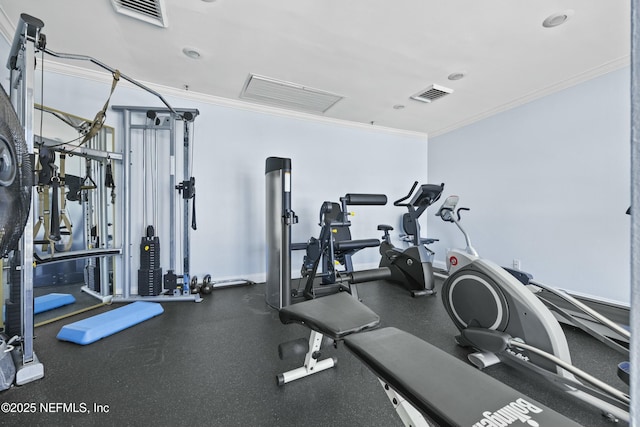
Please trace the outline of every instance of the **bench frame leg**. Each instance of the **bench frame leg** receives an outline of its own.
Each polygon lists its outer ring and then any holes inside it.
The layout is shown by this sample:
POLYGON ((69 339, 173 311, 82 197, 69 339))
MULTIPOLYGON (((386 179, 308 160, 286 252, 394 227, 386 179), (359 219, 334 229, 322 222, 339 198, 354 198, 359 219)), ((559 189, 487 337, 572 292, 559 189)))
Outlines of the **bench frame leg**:
POLYGON ((434 427, 435 425, 430 424, 419 411, 402 397, 385 382, 382 379, 378 378, 394 408, 406 427, 434 427))
POLYGON ((333 358, 329 358, 318 361, 317 359, 323 340, 324 335, 312 329, 309 340, 309 349, 305 357, 304 366, 277 375, 278 385, 283 385, 290 382, 310 375, 333 367, 337 364, 337 359, 333 358))

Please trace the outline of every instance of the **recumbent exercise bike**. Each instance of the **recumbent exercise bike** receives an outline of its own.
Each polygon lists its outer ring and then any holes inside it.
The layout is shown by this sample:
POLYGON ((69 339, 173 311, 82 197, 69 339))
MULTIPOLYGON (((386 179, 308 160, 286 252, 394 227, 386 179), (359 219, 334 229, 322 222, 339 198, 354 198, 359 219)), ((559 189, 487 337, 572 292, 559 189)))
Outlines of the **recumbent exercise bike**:
POLYGON ((434 253, 426 246, 439 240, 438 239, 422 238, 420 232, 419 218, 425 210, 439 199, 444 188, 444 183, 439 185, 425 184, 418 187, 418 181, 415 181, 408 194, 394 202, 394 206, 406 207, 409 211, 404 213, 402 219, 402 227, 405 234, 402 239, 408 242, 412 245, 404 249, 398 248, 392 244, 389 231, 394 230, 392 226, 384 224, 379 225, 377 229, 384 232, 379 250, 381 255, 380 267, 388 267, 391 272, 391 276, 388 280, 402 285, 411 292, 412 297, 428 295, 434 295, 436 291, 434 286, 433 263, 434 253), (412 196, 411 201, 404 202, 412 196))

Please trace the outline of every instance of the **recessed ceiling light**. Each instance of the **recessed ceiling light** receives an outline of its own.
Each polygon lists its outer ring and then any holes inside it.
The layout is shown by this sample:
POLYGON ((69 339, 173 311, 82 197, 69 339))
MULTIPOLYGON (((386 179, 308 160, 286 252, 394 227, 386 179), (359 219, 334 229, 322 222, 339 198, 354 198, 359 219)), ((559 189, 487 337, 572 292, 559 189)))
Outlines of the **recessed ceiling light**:
POLYGON ((188 57, 194 59, 199 59, 201 56, 200 52, 192 48, 188 48, 186 47, 182 49, 182 52, 188 57))
POLYGON ((465 77, 465 73, 463 72, 453 72, 455 73, 451 73, 448 77, 448 79, 453 81, 458 80, 459 80, 465 77))
POLYGON ((558 26, 564 23, 573 15, 574 11, 572 10, 566 10, 566 11, 558 13, 553 14, 549 16, 543 21, 542 25, 546 28, 550 28, 558 26))

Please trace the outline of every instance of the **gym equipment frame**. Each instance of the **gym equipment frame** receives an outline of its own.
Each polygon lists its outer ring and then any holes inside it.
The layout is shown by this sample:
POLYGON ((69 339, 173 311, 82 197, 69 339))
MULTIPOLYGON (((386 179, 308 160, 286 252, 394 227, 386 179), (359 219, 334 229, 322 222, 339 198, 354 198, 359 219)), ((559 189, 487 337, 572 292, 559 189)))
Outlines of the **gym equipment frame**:
MULTIPOLYGON (((191 125, 199 113, 197 109, 172 109, 136 106, 113 106, 112 109, 121 113, 123 126, 124 180, 123 190, 124 212, 132 212, 132 183, 135 182, 131 165, 132 161, 132 141, 136 132, 164 132, 169 134, 169 157, 170 165, 168 206, 169 210, 168 226, 169 234, 169 272, 177 271, 176 265, 177 253, 176 247, 177 237, 176 225, 178 199, 177 192, 181 193, 183 202, 182 223, 182 275, 175 275, 182 278, 181 285, 171 286, 172 294, 143 296, 132 292, 132 283, 134 283, 134 276, 131 265, 133 257, 132 250, 134 238, 131 221, 124 221, 122 269, 124 278, 121 293, 114 291, 114 302, 123 302, 140 300, 151 301, 201 301, 200 294, 191 294, 189 272, 190 228, 195 229, 195 215, 189 215, 190 206, 189 201, 195 197, 195 179, 190 175, 191 153, 191 125), (183 151, 182 155, 183 171, 183 180, 178 184, 176 174, 178 157, 176 149, 177 143, 176 133, 179 121, 183 123, 183 151)), ((152 196, 157 200, 158 194, 152 196)))
MULTIPOLYGON (((10 74, 10 99, 19 121, 23 125, 27 151, 30 155, 34 155, 34 95, 35 89, 36 52, 43 52, 53 57, 74 60, 89 61, 103 69, 113 74, 112 94, 118 80, 122 78, 158 98, 175 117, 184 117, 179 113, 157 92, 90 56, 59 53, 46 49, 46 36, 41 32, 45 22, 35 17, 22 13, 17 24, 7 63, 10 74)), ((44 366, 38 359, 33 349, 34 327, 33 291, 34 261, 33 249, 34 245, 33 233, 34 205, 33 193, 30 187, 31 207, 27 215, 26 224, 19 243, 19 251, 12 251, 13 259, 19 258, 19 273, 13 274, 14 278, 19 275, 19 292, 15 292, 20 296, 20 344, 12 353, 16 366, 16 384, 20 385, 40 379, 44 376, 44 366)), ((96 116, 83 142, 92 138, 103 125, 109 99, 103 109, 96 116)), ((184 190, 193 191, 192 179, 188 185, 182 184, 184 190)), ((77 258, 100 255, 94 253, 77 254, 77 258)), ((196 295, 182 298, 196 300, 200 297, 196 295)), ((188 269, 188 250, 184 262, 188 269)), ((188 273, 184 281, 188 290, 188 273)), ((103 255, 115 255, 109 251, 103 255)), ((122 256, 117 259, 122 264, 122 256)))
MULTIPOLYGON (((54 228, 53 208, 51 214, 51 221, 41 217, 34 227, 34 238, 37 237, 40 224, 44 226, 42 251, 34 250, 36 265, 56 263, 86 258, 85 283, 81 290, 105 303, 112 301, 109 287, 109 263, 113 264, 115 256, 120 255, 121 240, 119 233, 120 217, 116 222, 115 182, 122 182, 122 153, 115 152, 114 129, 103 126, 101 130, 82 145, 67 143, 62 144, 54 140, 40 135, 40 150, 45 148, 60 155, 60 217, 66 215, 64 207, 65 200, 64 183, 67 178, 64 165, 66 156, 73 156, 84 160, 85 177, 81 179, 76 197, 82 206, 83 244, 82 249, 65 247, 64 251, 57 251, 53 242, 49 241, 48 228, 54 228), (109 187, 111 191, 111 203, 108 202, 109 187), (85 184, 90 184, 93 188, 89 189, 85 184)), ((86 129, 90 121, 42 106, 36 105, 41 114, 50 113, 71 126, 71 122, 80 123, 79 128, 86 129)), ((72 232, 68 223, 66 232, 70 234, 67 246, 71 247, 73 237, 78 231, 72 232)), ((39 216, 49 208, 47 202, 40 209, 39 216)), ((38 196, 49 191, 45 187, 38 196)), ((78 135, 82 137, 82 132, 78 129, 78 135)))
MULTIPOLYGON (((462 226, 460 212, 470 210, 463 207, 457 208, 458 196, 448 196, 436 215, 444 221, 454 223, 465 238, 466 249, 450 249, 447 254, 447 264, 449 275, 442 285, 442 298, 446 311, 460 333, 455 340, 460 345, 478 350, 468 356, 469 361, 481 369, 502 362, 539 375, 564 392, 601 410, 604 416, 611 420, 629 420, 630 396, 624 393, 572 365, 569 347, 563 331, 551 310, 531 290, 503 268, 488 260, 481 258, 473 247, 469 235, 462 226)), ((624 353, 622 346, 611 346, 624 353)))
MULTIPOLYGON (((34 149, 34 91, 36 42, 41 38, 41 30, 44 25, 42 21, 23 13, 18 23, 11 48, 7 67, 10 71, 10 98, 19 119, 24 128, 25 137, 28 153, 33 155, 34 149)), ((44 366, 38 359, 33 347, 34 330, 33 297, 33 277, 34 273, 33 260, 33 192, 31 206, 20 244, 20 299, 21 303, 20 330, 21 341, 19 346, 12 353, 16 367, 16 385, 22 385, 40 379, 44 376, 44 366)), ((13 257, 18 256, 14 250, 13 257)))

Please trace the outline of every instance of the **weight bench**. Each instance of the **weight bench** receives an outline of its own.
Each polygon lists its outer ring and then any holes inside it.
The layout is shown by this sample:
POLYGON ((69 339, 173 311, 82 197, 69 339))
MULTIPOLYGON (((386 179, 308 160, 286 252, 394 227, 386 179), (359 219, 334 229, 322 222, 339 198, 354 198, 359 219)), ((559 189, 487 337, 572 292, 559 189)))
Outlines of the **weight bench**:
POLYGON ((306 354, 303 366, 277 376, 278 384, 281 385, 335 366, 337 359, 333 358, 324 359, 319 361, 321 347, 325 335, 335 341, 341 340, 346 336, 354 333, 377 327, 380 321, 379 316, 363 304, 359 303, 353 296, 346 292, 341 292, 321 298, 307 301, 285 307, 278 312, 282 324, 297 323, 305 325, 312 330, 307 345, 302 338, 279 345, 279 355, 282 360, 292 354, 306 354))
POLYGON ((374 312, 345 292, 318 299, 304 302, 283 308, 279 313, 282 324, 299 323, 307 326, 312 330, 304 365, 300 368, 278 375, 278 384, 283 384, 335 366, 336 359, 332 358, 317 361, 323 336, 329 337, 336 341, 344 341, 346 347, 376 375, 405 426, 417 427, 435 425, 472 427, 506 425, 522 425, 559 427, 580 425, 430 344, 406 332, 390 327, 373 330, 379 323, 379 318, 374 312))

